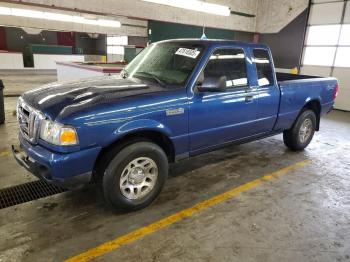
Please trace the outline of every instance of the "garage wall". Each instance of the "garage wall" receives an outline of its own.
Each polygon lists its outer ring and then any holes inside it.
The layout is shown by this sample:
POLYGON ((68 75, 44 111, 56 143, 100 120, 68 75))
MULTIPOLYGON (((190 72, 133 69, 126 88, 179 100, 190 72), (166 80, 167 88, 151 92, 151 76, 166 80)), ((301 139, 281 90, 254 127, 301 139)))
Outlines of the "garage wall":
MULTIPOLYGON (((106 34, 142 36, 146 36, 146 28, 143 27, 147 20, 153 20, 196 25, 200 26, 204 25, 208 27, 254 32, 256 21, 255 17, 257 6, 257 0, 212 0, 209 2, 224 5, 230 7, 232 11, 253 15, 251 16, 245 16, 234 14, 227 16, 222 16, 199 12, 194 12, 190 10, 152 3, 136 0, 108 0, 100 1, 90 0, 81 1, 55 0, 46 1, 40 0, 15 0, 10 3, 41 5, 39 7, 56 8, 62 12, 62 10, 69 10, 75 12, 78 10, 83 13, 105 15, 119 20, 122 24, 122 28, 103 28, 106 34)), ((102 33, 99 27, 91 27, 90 31, 84 26, 76 25, 67 23, 68 31, 102 33)), ((10 21, 5 21, 5 25, 14 24, 20 19, 17 18, 10 21)), ((49 25, 50 20, 45 23, 40 22, 45 26, 49 25)), ((56 22, 52 26, 64 26, 56 22)), ((36 24, 35 22, 30 22, 36 24)))
POLYGON ((76 33, 75 36, 75 47, 78 48, 82 49, 83 54, 96 55, 106 55, 106 44, 105 46, 106 40, 106 35, 101 34, 96 38, 91 38, 88 34, 84 33, 76 33))
POLYGON ((7 50, 6 35, 5 29, 4 27, 0 27, 0 50, 7 50))
MULTIPOLYGON (((29 34, 20 28, 4 27, 0 27, 3 28, 3 36, 1 36, 0 41, 1 42, 0 49, 1 51, 1 45, 7 48, 2 48, 14 52, 24 52, 26 47, 30 44, 55 45, 70 45, 63 43, 59 43, 57 35, 58 32, 50 31, 42 31, 38 34, 29 34)), ((83 54, 87 54, 106 55, 106 35, 100 34, 96 39, 89 37, 89 35, 85 33, 75 33, 75 45, 73 42, 72 45, 83 50, 83 54)))
POLYGON ((48 0, 13 0, 11 1, 2 1, 1 5, 12 6, 17 3, 16 7, 27 8, 34 8, 39 10, 50 9, 56 12, 71 14, 84 13, 92 17, 96 18, 100 17, 105 19, 110 18, 119 20, 122 24, 122 28, 102 28, 97 26, 87 25, 83 25, 61 22, 27 18, 4 16, 0 18, 1 24, 6 26, 42 28, 46 30, 68 31, 94 33, 101 33, 112 35, 147 36, 147 20, 153 20, 202 26, 238 31, 266 33, 277 33, 294 19, 307 8, 309 0, 212 0, 208 2, 228 6, 231 10, 230 16, 221 16, 179 8, 136 0, 110 0, 98 1, 98 5, 95 0, 76 1, 48 0))
POLYGON ((255 31, 261 33, 277 33, 286 26, 298 16, 307 8, 309 4, 309 0, 292 0, 294 1, 286 0, 257 0, 258 4, 257 13, 256 26, 255 31))
POLYGON ((327 76, 333 76, 338 78, 340 86, 340 92, 335 104, 335 108, 350 111, 350 5, 349 1, 337 1, 313 0, 311 7, 305 44, 303 54, 301 73, 305 74, 327 76))
POLYGON ((238 31, 236 31, 234 35, 234 39, 237 40, 245 42, 253 42, 254 40, 254 33, 238 31))
MULTIPOLYGON (((181 24, 175 23, 171 23, 156 21, 149 21, 148 29, 149 39, 150 43, 168 39, 189 38, 201 38, 203 30, 202 27, 181 24)), ((206 28, 205 31, 206 36, 211 39, 234 39, 234 31, 221 29, 210 28, 206 28)))
POLYGON ((148 38, 146 37, 129 36, 128 36, 128 44, 131 45, 142 47, 143 47, 147 46, 148 38))
POLYGON ((20 28, 15 28, 7 27, 5 28, 6 36, 7 47, 9 51, 22 52, 24 51, 26 47, 30 44, 38 44, 53 45, 57 45, 57 32, 43 31, 39 34, 27 34, 24 30, 20 28))
POLYGON ((299 67, 300 59, 301 54, 303 49, 304 35, 308 14, 308 10, 305 10, 294 20, 284 28, 278 33, 272 34, 261 34, 259 42, 267 44, 271 49, 273 55, 275 66, 278 68, 289 68, 299 67))
MULTIPOLYGON (((200 38, 203 32, 203 28, 201 27, 181 24, 156 21, 149 21, 149 26, 148 30, 150 43, 154 42, 168 39, 187 38, 200 38)), ((236 40, 248 42, 252 42, 254 34, 249 32, 236 31, 230 30, 211 28, 205 28, 205 33, 208 39, 223 39, 236 40)))

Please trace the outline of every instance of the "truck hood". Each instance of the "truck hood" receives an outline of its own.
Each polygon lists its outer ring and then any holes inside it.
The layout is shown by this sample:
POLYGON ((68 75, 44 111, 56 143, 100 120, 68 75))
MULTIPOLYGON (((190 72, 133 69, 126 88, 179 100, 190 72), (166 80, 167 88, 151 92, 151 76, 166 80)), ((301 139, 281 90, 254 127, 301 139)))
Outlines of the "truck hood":
POLYGON ((77 81, 63 82, 54 82, 29 91, 23 94, 22 97, 26 103, 42 112, 53 120, 63 111, 65 115, 89 108, 92 108, 97 105, 107 103, 111 104, 122 98, 154 92, 165 91, 166 88, 148 82, 144 82, 138 79, 124 79, 117 76, 101 77, 96 77, 77 81))

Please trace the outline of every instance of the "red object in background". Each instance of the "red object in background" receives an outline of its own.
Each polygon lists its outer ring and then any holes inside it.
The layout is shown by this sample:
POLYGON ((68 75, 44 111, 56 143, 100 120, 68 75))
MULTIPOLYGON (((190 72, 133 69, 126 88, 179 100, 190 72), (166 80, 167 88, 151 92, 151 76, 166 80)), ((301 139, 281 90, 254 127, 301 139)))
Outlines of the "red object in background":
POLYGON ((254 33, 253 38, 253 42, 255 43, 259 43, 260 39, 260 34, 258 33, 254 33))
POLYGON ((57 32, 57 41, 58 45, 71 46, 74 48, 75 46, 75 33, 73 32, 57 32))
POLYGON ((5 29, 4 27, 0 27, 0 50, 7 50, 6 35, 5 29))

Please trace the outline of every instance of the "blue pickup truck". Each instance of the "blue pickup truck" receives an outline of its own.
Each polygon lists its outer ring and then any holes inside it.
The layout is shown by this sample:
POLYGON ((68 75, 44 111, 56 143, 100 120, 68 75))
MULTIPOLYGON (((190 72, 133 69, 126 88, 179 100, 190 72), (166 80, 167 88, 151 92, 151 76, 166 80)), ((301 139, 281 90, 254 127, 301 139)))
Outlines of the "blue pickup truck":
POLYGON ((41 179, 71 188, 93 181, 101 181, 106 202, 116 209, 135 210, 149 205, 161 191, 168 174, 168 164, 235 143, 242 143, 282 133, 285 145, 292 150, 302 150, 310 143, 315 131, 319 130, 321 117, 332 109, 338 90, 337 79, 311 76, 276 73, 270 50, 266 45, 224 40, 209 40, 187 39, 162 41, 149 45, 122 71, 121 76, 98 77, 74 82, 56 82, 24 93, 18 100, 17 114, 20 130, 19 135, 20 147, 12 147, 13 153, 19 164, 41 179))

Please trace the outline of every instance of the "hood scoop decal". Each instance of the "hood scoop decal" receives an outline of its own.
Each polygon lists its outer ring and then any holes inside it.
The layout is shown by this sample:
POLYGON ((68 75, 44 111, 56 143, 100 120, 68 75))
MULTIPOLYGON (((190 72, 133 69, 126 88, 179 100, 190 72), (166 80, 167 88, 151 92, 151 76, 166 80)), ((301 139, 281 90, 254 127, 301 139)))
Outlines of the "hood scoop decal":
POLYGON ((116 91, 125 91, 134 90, 145 89, 149 88, 149 86, 144 84, 133 84, 131 85, 105 85, 97 86, 99 85, 92 86, 92 88, 101 89, 114 89, 116 91))
POLYGON ((28 104, 47 115, 50 119, 56 119, 59 115, 61 119, 82 111, 93 110, 93 108, 103 106, 111 106, 123 99, 156 92, 164 92, 170 90, 160 85, 150 85, 149 83, 145 83, 137 79, 124 79, 118 78, 111 76, 113 77, 95 78, 83 81, 78 81, 57 83, 54 85, 51 84, 23 94, 23 98, 28 104))

